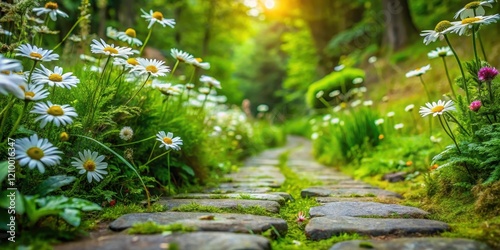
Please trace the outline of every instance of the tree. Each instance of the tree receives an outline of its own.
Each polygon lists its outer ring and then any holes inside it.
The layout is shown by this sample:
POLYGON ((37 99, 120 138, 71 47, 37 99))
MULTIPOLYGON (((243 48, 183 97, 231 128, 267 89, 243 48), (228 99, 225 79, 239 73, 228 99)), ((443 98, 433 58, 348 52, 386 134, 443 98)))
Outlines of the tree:
POLYGON ((384 44, 387 45, 390 50, 397 50, 407 45, 418 32, 412 20, 408 4, 408 0, 383 0, 383 11, 385 18, 385 31, 384 44))

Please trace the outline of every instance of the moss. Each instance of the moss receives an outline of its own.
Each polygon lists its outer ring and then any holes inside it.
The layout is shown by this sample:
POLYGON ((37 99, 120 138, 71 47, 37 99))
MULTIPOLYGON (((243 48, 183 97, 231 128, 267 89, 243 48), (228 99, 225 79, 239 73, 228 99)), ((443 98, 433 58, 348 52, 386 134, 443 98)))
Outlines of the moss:
POLYGON ((157 234, 165 232, 192 232, 196 230, 194 229, 196 228, 183 225, 184 224, 177 223, 166 225, 160 225, 152 221, 148 221, 148 222, 134 224, 127 232, 127 233, 132 234, 157 234))
POLYGON ((172 211, 185 212, 198 212, 221 213, 230 213, 249 214, 267 216, 277 216, 269 212, 260 206, 252 206, 244 207, 240 205, 233 208, 220 208, 212 206, 201 205, 193 202, 193 203, 182 205, 178 207, 172 209, 172 211))
POLYGON ((486 186, 480 185, 476 185, 473 189, 474 194, 477 198, 474 206, 476 211, 482 214, 489 214, 495 216, 500 216, 500 181, 486 186))
POLYGON ((160 204, 156 203, 152 205, 150 209, 141 205, 135 204, 118 204, 115 206, 111 207, 107 207, 103 209, 101 214, 99 214, 99 218, 102 220, 114 220, 125 214, 134 213, 157 212, 163 212, 167 210, 165 206, 164 206, 160 204))

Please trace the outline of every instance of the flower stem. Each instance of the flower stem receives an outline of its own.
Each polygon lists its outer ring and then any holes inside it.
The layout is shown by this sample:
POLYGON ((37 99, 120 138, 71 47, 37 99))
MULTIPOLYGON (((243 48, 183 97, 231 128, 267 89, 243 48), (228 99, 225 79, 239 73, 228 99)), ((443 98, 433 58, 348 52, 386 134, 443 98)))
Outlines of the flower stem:
POLYGON ((456 95, 452 82, 450 78, 449 73, 447 66, 447 64, 444 56, 442 57, 440 58, 442 58, 445 70, 448 82, 450 86, 450 88, 452 92, 452 94, 455 100, 457 99, 456 95))
POLYGON ((470 136, 470 134, 458 121, 452 114, 448 113, 447 112, 448 117, 450 117, 460 128, 467 136, 470 136))
POLYGON ((419 76, 419 77, 421 81, 421 83, 422 83, 426 93, 430 103, 431 101, 431 96, 429 91, 422 77, 422 75, 419 76))
POLYGON ((467 102, 468 103, 470 103, 470 97, 468 88, 467 84, 467 80, 465 76, 463 68, 460 60, 456 52, 450 42, 446 34, 444 36, 447 43, 454 55, 461 72, 463 84, 463 88, 466 94, 467 102))
POLYGON ((69 36, 79 23, 84 20, 88 18, 85 16, 83 16, 79 18, 72 27, 66 35, 61 41, 60 43, 55 46, 52 50, 54 51, 59 47, 62 45, 62 44, 69 36))
POLYGON ((474 54, 476 62, 476 67, 479 68, 480 66, 480 62, 477 51, 476 44, 476 28, 474 25, 472 29, 472 34, 473 46, 474 54))
POLYGON ((167 156, 167 162, 168 178, 168 186, 169 196, 171 192, 170 188, 171 190, 171 180, 170 163, 170 150, 166 152, 168 153, 167 156))
POLYGON ((155 143, 148 158, 147 162, 149 162, 151 160, 154 150, 155 149, 158 142, 159 141, 155 140, 155 143))
POLYGON ((126 105, 140 92, 147 82, 151 75, 151 73, 148 73, 148 75, 146 79, 139 89, 125 104, 126 105))
POLYGON ((14 134, 18 127, 22 119, 22 118, 26 112, 28 107, 28 101, 26 101, 25 100, 23 109, 22 111, 18 117, 18 118, 14 124, 12 128, 12 129, 8 135, 8 138, 12 136, 14 134))
POLYGON ((439 120, 441 125, 445 131, 445 132, 453 141, 456 146, 459 153, 460 155, 461 153, 461 151, 451 130, 448 123, 445 118, 446 127, 444 124, 441 116, 438 116, 439 120), (447 129, 448 127, 449 131, 447 129))
POLYGON ((488 61, 487 58, 484 47, 482 40, 482 39, 479 32, 478 31, 477 35, 480 45, 483 56, 485 61, 488 61))
POLYGON ((147 36, 140 50, 139 55, 142 56, 142 53, 151 36, 154 25, 154 23, 150 30, 149 31, 147 36))
POLYGON ((178 61, 180 60, 177 60, 171 72, 170 71, 169 81, 171 81, 173 77, 174 73, 176 70, 180 62, 178 61))
POLYGON ((169 153, 171 151, 166 151, 168 152, 165 152, 157 156, 150 160, 145 164, 143 165, 147 165, 161 157, 164 156, 164 155, 169 153))
POLYGON ((149 140, 154 138, 156 136, 152 136, 141 140, 128 143, 122 144, 114 145, 114 147, 122 146, 126 146, 135 144, 149 140))

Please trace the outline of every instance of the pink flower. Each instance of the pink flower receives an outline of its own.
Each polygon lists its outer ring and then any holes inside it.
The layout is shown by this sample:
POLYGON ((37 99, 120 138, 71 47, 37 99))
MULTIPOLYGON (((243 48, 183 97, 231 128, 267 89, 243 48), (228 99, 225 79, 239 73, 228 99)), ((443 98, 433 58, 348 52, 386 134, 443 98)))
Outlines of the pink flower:
POLYGON ((498 71, 496 68, 492 67, 484 67, 479 70, 478 75, 479 80, 484 82, 485 81, 491 81, 497 76, 498 72, 498 71))
POLYGON ((300 223, 304 222, 307 218, 305 217, 305 213, 303 211, 299 211, 297 216, 297 220, 295 220, 299 223, 300 223))
POLYGON ((477 112, 480 108, 481 108, 482 104, 480 100, 475 100, 477 101, 473 101, 470 105, 469 107, 471 111, 477 112))

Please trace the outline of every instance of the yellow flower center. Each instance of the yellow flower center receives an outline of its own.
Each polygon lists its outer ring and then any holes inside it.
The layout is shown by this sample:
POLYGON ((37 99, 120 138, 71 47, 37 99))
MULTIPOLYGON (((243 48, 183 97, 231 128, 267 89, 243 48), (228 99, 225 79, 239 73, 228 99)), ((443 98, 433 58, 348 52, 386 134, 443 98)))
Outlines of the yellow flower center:
POLYGON ((52 106, 47 110, 47 113, 53 116, 60 116, 64 115, 64 111, 63 110, 60 106, 56 105, 52 106))
POLYGON ((172 139, 167 137, 165 137, 164 136, 163 141, 165 144, 170 144, 168 145, 172 144, 172 139))
POLYGON ((130 28, 128 28, 125 32, 125 33, 127 36, 135 38, 136 36, 136 31, 134 29, 130 28))
POLYGON ((52 81, 57 82, 61 82, 63 80, 62 76, 56 73, 51 73, 53 74, 49 75, 49 80, 52 81))
POLYGON ((83 168, 88 171, 91 172, 95 171, 96 167, 96 165, 94 161, 90 159, 89 159, 83 163, 83 168))
POLYGON ((469 17, 471 18, 466 18, 461 21, 462 24, 471 24, 481 20, 481 18, 473 17, 469 17))
POLYGON ((431 112, 435 113, 440 112, 444 110, 444 106, 440 105, 438 105, 434 107, 431 109, 431 112))
POLYGON ((29 157, 36 160, 39 160, 44 157, 44 153, 42 149, 38 147, 32 147, 28 149, 27 152, 26 152, 29 157))
POLYGON ((446 30, 447 29, 453 25, 449 22, 450 21, 444 20, 440 22, 436 25, 436 26, 434 30, 434 31, 438 32, 442 32, 446 30))
POLYGON ((464 8, 467 9, 475 9, 479 7, 480 5, 480 1, 475 1, 471 2, 467 4, 466 4, 464 8))
POLYGON ((176 59, 181 62, 185 62, 184 58, 180 56, 176 56, 176 59))
POLYGON ((42 55, 36 52, 32 52, 28 55, 30 55, 30 57, 38 59, 42 59, 43 57, 42 55))
POLYGON ((35 93, 30 91, 26 92, 25 93, 25 97, 29 99, 33 98, 35 95, 35 93))
POLYGON ((155 11, 152 15, 152 17, 156 19, 161 21, 162 19, 163 21, 163 14, 161 12, 155 11))
POLYGON ((24 93, 26 90, 24 86, 19 86, 23 91, 24 93))
POLYGON ((2 70, 4 71, 0 71, 1 74, 10 75, 11 72, 6 70, 2 70))
POLYGON ((444 57, 447 55, 447 51, 441 51, 437 54, 439 55, 437 56, 444 57))
POLYGON ((47 9, 56 10, 58 9, 58 4, 54 2, 47 2, 45 5, 46 10, 47 9))
POLYGON ((203 61, 202 58, 195 58, 195 60, 199 63, 201 63, 203 61))
POLYGON ((118 54, 118 50, 112 47, 109 46, 103 49, 104 52, 108 52, 112 54, 118 54))
POLYGON ((139 64, 137 60, 134 58, 129 58, 128 60, 127 58, 127 63, 131 65, 134 65, 135 66, 139 64))
POLYGON ((64 132, 63 131, 60 135, 60 141, 63 141, 64 142, 69 140, 69 136, 68 133, 64 132))
POLYGON ((158 72, 158 68, 156 66, 152 65, 147 65, 149 66, 145 67, 146 70, 152 73, 156 73, 158 72))

